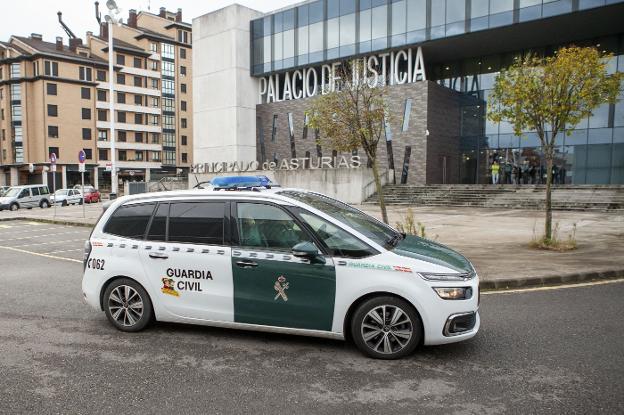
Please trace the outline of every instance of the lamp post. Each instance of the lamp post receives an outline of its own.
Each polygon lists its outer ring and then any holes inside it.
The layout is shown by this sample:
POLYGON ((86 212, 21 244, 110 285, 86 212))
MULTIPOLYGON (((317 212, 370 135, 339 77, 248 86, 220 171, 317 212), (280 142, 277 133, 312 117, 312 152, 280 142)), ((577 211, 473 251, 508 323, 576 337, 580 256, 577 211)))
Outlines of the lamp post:
POLYGON ((114 75, 113 58, 114 56, 113 51, 114 47, 113 42, 113 25, 122 23, 119 16, 120 11, 114 0, 109 0, 105 3, 108 9, 108 13, 105 17, 108 27, 108 49, 109 71, 109 105, 110 127, 111 159, 111 191, 110 198, 114 200, 117 196, 118 186, 116 161, 115 132, 114 92, 114 86, 113 82, 114 75))

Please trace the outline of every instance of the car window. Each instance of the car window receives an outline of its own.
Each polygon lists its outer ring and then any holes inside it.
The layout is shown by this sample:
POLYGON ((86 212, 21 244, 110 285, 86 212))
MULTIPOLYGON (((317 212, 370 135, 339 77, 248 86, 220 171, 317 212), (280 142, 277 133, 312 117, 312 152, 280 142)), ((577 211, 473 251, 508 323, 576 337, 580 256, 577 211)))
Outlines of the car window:
POLYGON ((153 241, 166 241, 166 233, 167 217, 169 210, 169 203, 160 203, 153 218, 148 234, 147 239, 153 241))
POLYGON ((237 203, 237 224, 239 239, 239 245, 243 247, 251 247, 266 248, 291 251, 292 247, 301 242, 306 241, 311 241, 307 233, 295 222, 293 218, 281 209, 277 207, 269 205, 252 203, 237 203))
POLYGON ((23 189, 20 194, 18 198, 22 198, 29 197, 30 195, 30 190, 28 189, 23 189))
POLYGON ((329 222, 321 218, 302 209, 298 209, 298 215, 306 224, 310 226, 316 235, 325 245, 332 256, 351 258, 360 258, 370 256, 378 253, 372 248, 352 235, 329 222))
POLYGON ((34 196, 38 196, 40 195, 39 188, 35 187, 31 189, 33 197, 34 196))
POLYGON ((223 245, 223 237, 225 204, 222 202, 178 202, 176 203, 171 203, 169 214, 169 223, 168 242, 174 242, 204 244, 223 245))
POLYGON ((46 186, 44 186, 40 188, 40 194, 43 195, 48 195, 50 193, 48 187, 46 186))
POLYGON ((156 203, 149 203, 147 204, 122 206, 117 209, 110 218, 105 226, 103 232, 124 237, 136 239, 143 239, 147 226, 155 207, 156 203))

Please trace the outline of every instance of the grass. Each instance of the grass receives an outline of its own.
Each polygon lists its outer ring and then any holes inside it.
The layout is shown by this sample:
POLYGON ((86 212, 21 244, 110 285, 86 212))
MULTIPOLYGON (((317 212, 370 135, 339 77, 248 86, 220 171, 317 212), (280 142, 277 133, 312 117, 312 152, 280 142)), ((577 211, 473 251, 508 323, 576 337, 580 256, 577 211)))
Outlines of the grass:
POLYGON ((577 249, 576 232, 576 224, 574 222, 572 232, 564 239, 559 238, 559 224, 557 221, 552 231, 552 236, 550 239, 543 236, 538 238, 535 233, 535 225, 533 231, 534 235, 532 240, 529 243, 529 247, 534 249, 547 250, 559 252, 565 252, 575 250, 577 249))

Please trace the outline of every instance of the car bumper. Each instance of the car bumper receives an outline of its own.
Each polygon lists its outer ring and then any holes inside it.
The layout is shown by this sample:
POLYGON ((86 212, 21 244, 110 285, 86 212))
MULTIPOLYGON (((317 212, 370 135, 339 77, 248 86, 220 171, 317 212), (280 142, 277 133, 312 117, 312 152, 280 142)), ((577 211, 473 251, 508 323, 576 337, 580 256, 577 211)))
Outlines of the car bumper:
POLYGON ((9 209, 9 205, 7 204, 0 204, 0 211, 4 210, 8 210, 9 209))

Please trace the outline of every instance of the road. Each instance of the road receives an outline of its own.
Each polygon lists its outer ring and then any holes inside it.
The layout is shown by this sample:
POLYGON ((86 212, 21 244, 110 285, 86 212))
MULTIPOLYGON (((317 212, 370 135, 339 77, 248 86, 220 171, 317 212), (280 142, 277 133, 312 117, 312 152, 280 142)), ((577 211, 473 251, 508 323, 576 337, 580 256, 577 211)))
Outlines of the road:
POLYGON ((453 345, 420 348, 414 356, 400 361, 380 361, 364 358, 351 344, 329 340, 160 323, 137 335, 118 332, 106 321, 104 314, 88 308, 81 299, 81 240, 88 236, 89 229, 9 222, 0 224, 0 236, 0 394, 0 413, 146 413, 354 413, 431 414, 624 413, 624 282, 580 287, 484 295, 481 302, 482 330, 473 340, 453 345))

